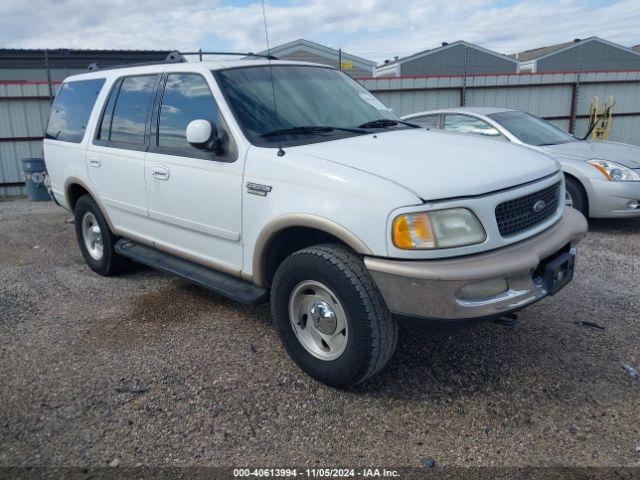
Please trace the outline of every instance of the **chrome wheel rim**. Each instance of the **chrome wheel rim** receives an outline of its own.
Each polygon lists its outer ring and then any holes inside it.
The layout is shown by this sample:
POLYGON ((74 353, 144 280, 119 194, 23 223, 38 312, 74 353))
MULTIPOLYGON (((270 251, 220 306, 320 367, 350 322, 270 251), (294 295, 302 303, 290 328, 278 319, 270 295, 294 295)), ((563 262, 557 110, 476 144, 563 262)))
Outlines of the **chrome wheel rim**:
POLYGON ((571 195, 568 191, 565 191, 565 205, 571 207, 573 207, 574 201, 573 203, 573 199, 571 195))
POLYGON ((82 221, 82 233, 85 246, 89 254, 93 259, 98 261, 102 259, 103 255, 103 241, 100 227, 94 214, 90 212, 84 214, 82 221))
POLYGON ((325 361, 335 360, 344 353, 348 340, 348 327, 346 314, 336 295, 326 286, 319 282, 307 280, 300 283, 294 288, 291 294, 289 304, 289 313, 291 325, 296 337, 303 347, 313 356, 325 361))

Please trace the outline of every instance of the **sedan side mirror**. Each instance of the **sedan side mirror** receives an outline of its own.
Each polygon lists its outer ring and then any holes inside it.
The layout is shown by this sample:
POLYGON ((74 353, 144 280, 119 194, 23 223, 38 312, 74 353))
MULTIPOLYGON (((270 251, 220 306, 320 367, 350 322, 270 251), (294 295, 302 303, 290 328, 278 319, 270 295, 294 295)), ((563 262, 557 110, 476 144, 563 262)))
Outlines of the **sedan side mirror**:
POLYGON ((186 129, 186 136, 187 142, 197 149, 211 151, 215 154, 222 154, 221 143, 216 126, 207 120, 201 119, 190 121, 186 129))

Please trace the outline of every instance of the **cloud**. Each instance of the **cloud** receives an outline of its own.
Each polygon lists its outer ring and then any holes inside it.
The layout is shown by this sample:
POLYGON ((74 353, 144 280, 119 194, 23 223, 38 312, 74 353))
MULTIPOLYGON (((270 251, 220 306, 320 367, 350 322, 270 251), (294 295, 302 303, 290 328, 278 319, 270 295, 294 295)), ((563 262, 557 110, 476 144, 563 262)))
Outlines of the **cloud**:
MULTIPOLYGON (((629 46, 640 43, 640 3, 636 0, 601 1, 593 0, 440 0, 425 1, 405 0, 355 0, 340 3, 326 0, 295 0, 284 3, 267 3, 267 15, 271 45, 275 46, 298 38, 304 38, 378 61, 397 55, 403 56, 440 45, 442 41, 466 40, 503 53, 508 53, 595 35, 629 46)), ((19 48, 98 48, 165 49, 196 50, 201 47, 208 50, 229 49, 244 51, 259 51, 265 48, 261 2, 244 1, 240 4, 221 0, 196 0, 189 3, 165 0, 114 0, 97 8, 89 5, 83 0, 12 2, 0 0, 0 46, 19 48)))

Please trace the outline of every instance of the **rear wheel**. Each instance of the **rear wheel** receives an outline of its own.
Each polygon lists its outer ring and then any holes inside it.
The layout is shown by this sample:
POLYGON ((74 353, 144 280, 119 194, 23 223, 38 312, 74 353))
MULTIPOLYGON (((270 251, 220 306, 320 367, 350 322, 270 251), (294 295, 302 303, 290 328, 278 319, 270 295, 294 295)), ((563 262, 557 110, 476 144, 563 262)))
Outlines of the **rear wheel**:
POLYGON ((288 353, 300 368, 314 378, 331 386, 346 387, 363 381, 374 375, 387 363, 394 351, 397 339, 397 327, 389 312, 383 299, 360 258, 348 249, 338 245, 318 245, 301 250, 289 256, 279 267, 274 278, 271 291, 272 311, 279 335, 288 353))
POLYGON ((110 230, 106 220, 94 200, 87 194, 78 199, 74 209, 75 225, 77 240, 86 263, 96 273, 107 276, 120 272, 131 263, 128 259, 117 254, 114 249, 117 238, 110 230))
POLYGON ((566 188, 565 201, 566 205, 571 207, 579 211, 586 216, 588 215, 587 208, 587 200, 582 186, 574 179, 565 177, 567 182, 565 182, 566 188))

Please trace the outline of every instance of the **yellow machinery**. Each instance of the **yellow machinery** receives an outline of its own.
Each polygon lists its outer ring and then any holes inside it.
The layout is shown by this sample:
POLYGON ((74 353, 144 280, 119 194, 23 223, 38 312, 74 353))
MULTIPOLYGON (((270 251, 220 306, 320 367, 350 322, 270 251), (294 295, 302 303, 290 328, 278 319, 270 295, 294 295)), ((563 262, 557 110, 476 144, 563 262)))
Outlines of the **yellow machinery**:
POLYGON ((595 95, 592 99, 590 106, 589 125, 589 130, 587 135, 585 138, 590 136, 592 140, 596 140, 605 141, 609 139, 612 122, 612 109, 615 103, 612 96, 608 96, 605 101, 601 111, 599 98, 595 95))

